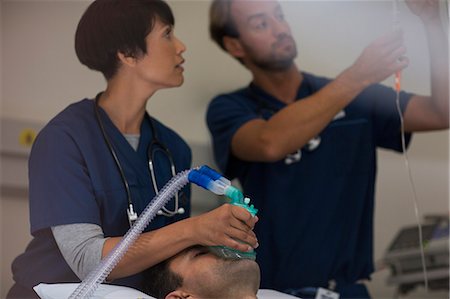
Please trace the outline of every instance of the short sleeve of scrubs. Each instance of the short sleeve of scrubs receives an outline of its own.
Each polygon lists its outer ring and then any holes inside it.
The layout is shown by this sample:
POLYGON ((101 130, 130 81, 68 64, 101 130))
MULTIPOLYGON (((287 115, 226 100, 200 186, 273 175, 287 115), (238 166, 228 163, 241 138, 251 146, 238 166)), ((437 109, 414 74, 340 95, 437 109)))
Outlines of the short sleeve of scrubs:
POLYGON ((232 178, 236 176, 227 166, 230 165, 231 153, 231 144, 233 136, 240 127, 249 121, 260 117, 250 105, 247 98, 243 95, 241 90, 241 92, 228 95, 220 95, 213 99, 209 105, 206 117, 207 124, 213 137, 213 149, 216 162, 221 170, 226 175, 232 178))
POLYGON ((29 162, 30 203, 31 229, 32 233, 44 228, 58 225, 76 223, 91 223, 100 225, 99 209, 95 200, 93 190, 84 160, 76 144, 68 131, 62 126, 54 124, 46 127, 40 132, 33 147, 29 162))
MULTIPOLYGON (((380 147, 397 151, 402 151, 401 132, 401 123, 398 108, 403 116, 412 94, 401 91, 399 97, 399 105, 397 108, 397 101, 395 91, 391 88, 378 84, 368 88, 358 97, 365 100, 368 104, 372 106, 370 110, 372 114, 370 117, 372 119, 374 131, 375 144, 380 147)), ((408 132, 405 136, 405 142, 408 146, 412 136, 413 135, 408 132)))

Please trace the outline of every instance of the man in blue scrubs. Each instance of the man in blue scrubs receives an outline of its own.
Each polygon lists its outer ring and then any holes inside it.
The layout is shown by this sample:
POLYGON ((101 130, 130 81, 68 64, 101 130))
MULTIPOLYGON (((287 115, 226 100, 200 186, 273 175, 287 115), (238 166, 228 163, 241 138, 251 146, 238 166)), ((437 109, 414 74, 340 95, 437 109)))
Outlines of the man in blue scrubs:
MULTIPOLYGON (((40 132, 32 148, 29 163, 29 187, 31 231, 33 238, 23 254, 14 259, 12 267, 15 283, 6 298, 38 298, 32 288, 41 282, 48 283, 77 282, 84 279, 119 242, 130 227, 135 212, 140 215, 150 201, 175 173, 191 168, 191 152, 185 141, 175 132, 148 114, 146 108, 151 96, 160 89, 180 86, 183 82, 183 57, 186 47, 174 34, 174 19, 170 7, 162 0, 98 0, 91 3, 81 18, 75 36, 75 49, 80 62, 91 69, 101 72, 107 81, 106 89, 94 98, 85 99, 72 104, 57 115, 40 132), (149 168, 149 159, 153 160, 153 170, 149 168)), ((224 205, 208 213, 190 218, 190 191, 187 186, 179 196, 179 206, 172 200, 163 214, 156 217, 146 231, 140 235, 107 277, 108 281, 142 290, 145 286, 144 275, 146 269, 196 244, 207 246, 222 245, 242 251, 252 250, 258 243, 252 230, 257 219, 241 207, 224 205)))
POLYGON ((398 101, 407 134, 402 145, 401 126, 396 105, 396 90, 377 84, 408 66, 401 32, 397 31, 384 35, 368 45, 352 65, 332 80, 301 71, 294 63, 297 49, 279 3, 275 1, 232 1, 216 0, 212 3, 210 14, 210 33, 215 42, 250 71, 254 78, 249 85, 241 89, 215 97, 208 107, 207 121, 213 140, 215 158, 222 171, 230 178, 238 178, 245 192, 259 209, 260 221, 255 228, 260 245, 257 251, 257 258, 262 274, 261 288, 272 288, 306 298, 314 297, 321 288, 330 288, 340 294, 340 298, 370 298, 361 280, 369 279, 373 269, 373 218, 376 169, 376 147, 382 147, 401 152, 408 144, 413 131, 448 129, 448 39, 440 19, 438 0, 426 1, 406 0, 409 9, 420 18, 427 34, 430 54, 432 87, 430 96, 421 96, 399 91, 398 101))

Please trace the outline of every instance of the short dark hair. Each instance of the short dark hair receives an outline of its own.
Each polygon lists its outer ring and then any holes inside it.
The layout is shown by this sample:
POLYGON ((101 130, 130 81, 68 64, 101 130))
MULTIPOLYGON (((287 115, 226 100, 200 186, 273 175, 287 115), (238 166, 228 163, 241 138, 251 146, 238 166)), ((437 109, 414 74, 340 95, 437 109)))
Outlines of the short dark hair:
POLYGON ((223 41, 223 37, 228 36, 236 38, 240 36, 231 17, 230 9, 232 0, 214 0, 211 4, 210 8, 210 12, 209 27, 210 37, 224 50, 226 50, 223 41))
POLYGON ((119 64, 117 53, 120 52, 127 56, 138 57, 147 53, 145 38, 152 30, 154 26, 156 18, 165 24, 174 26, 174 18, 171 10, 167 3, 162 0, 97 0, 90 4, 80 19, 75 36, 75 49, 77 56, 81 63, 94 70, 100 71, 107 80, 111 78, 116 74, 119 64))
POLYGON ((143 291, 148 294, 158 299, 164 299, 169 293, 178 289, 183 285, 183 278, 178 274, 173 272, 170 268, 170 261, 173 260, 169 258, 152 267, 148 269, 144 273, 144 280, 143 291))

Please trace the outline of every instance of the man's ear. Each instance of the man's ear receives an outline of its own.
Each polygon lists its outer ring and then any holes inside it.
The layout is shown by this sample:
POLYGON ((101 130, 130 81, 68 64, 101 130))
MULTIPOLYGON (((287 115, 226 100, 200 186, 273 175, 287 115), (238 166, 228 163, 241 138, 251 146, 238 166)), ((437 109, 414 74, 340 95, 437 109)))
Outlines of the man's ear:
POLYGON ((184 299, 189 297, 193 298, 190 294, 185 292, 181 290, 177 290, 173 291, 166 296, 165 299, 184 299))
POLYGON ((240 41, 239 40, 239 39, 227 36, 224 36, 223 39, 223 43, 225 48, 230 54, 231 55, 236 58, 241 58, 243 57, 245 53, 240 41))
POLYGON ((118 51, 117 56, 119 59, 124 65, 133 66, 136 64, 136 58, 134 56, 122 53, 123 52, 119 52, 118 51))

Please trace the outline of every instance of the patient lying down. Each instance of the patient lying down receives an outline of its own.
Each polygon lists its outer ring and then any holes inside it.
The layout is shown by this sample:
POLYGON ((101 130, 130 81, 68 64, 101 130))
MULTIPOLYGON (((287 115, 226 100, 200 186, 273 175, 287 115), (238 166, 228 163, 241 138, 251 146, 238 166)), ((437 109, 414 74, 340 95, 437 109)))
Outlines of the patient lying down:
POLYGON ((254 261, 246 259, 233 260, 221 258, 209 252, 208 248, 201 246, 195 246, 186 249, 173 257, 147 270, 146 275, 146 281, 148 285, 145 290, 146 293, 157 298, 174 299, 188 298, 192 299, 203 298, 240 298, 238 299, 256 298, 260 282, 260 270, 258 264, 254 261))
MULTIPOLYGON (((208 251, 206 247, 194 246, 183 251, 171 258, 147 270, 145 274, 147 285, 145 290, 151 297, 135 289, 107 284, 101 284, 92 298, 101 299, 126 298, 161 298, 168 299, 187 298, 192 299, 207 298, 246 299, 250 298, 269 299, 284 299, 299 298, 273 290, 263 289, 258 289, 260 282, 260 272, 258 264, 251 260, 226 260, 218 257, 208 251)), ((48 284, 42 283, 33 288, 41 299, 68 298, 79 284, 75 283, 48 284)))

